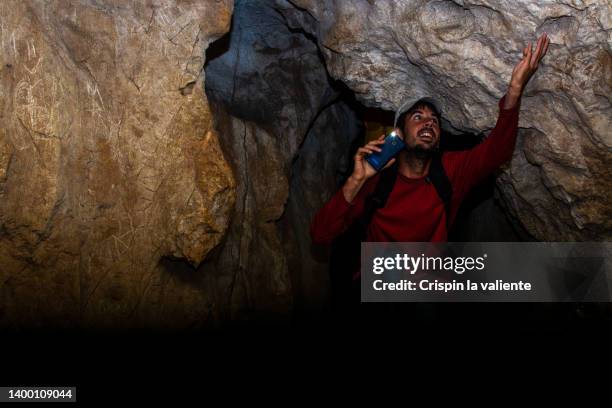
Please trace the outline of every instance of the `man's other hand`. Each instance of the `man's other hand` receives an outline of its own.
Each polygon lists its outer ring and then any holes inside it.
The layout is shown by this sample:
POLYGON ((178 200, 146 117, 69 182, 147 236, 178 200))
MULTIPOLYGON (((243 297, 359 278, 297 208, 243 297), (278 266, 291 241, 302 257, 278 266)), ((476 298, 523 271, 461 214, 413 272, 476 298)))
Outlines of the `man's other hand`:
MULTIPOLYGON (((352 202, 355 197, 365 182, 378 172, 365 160, 365 155, 383 151, 379 146, 384 144, 385 135, 383 134, 378 138, 369 142, 364 146, 358 149, 354 159, 354 168, 353 172, 344 185, 342 190, 345 198, 349 203, 352 202)), ((393 164, 397 160, 393 158, 382 168, 385 169, 393 164)))
MULTIPOLYGON (((366 181, 378 172, 365 160, 365 156, 377 152, 381 152, 382 150, 380 146, 384 144, 386 135, 384 134, 378 138, 369 142, 364 146, 358 149, 354 159, 355 164, 353 172, 351 176, 357 181, 366 181)), ((392 158, 385 166, 383 169, 385 169, 393 164, 396 159, 392 158)))

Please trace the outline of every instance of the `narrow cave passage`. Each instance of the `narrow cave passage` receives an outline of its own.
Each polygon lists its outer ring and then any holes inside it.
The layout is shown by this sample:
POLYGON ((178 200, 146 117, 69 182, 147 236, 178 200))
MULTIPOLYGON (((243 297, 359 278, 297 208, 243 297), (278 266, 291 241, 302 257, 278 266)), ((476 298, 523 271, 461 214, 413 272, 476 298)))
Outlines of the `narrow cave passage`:
MULTIPOLYGON (((326 308, 330 300, 329 253, 313 247, 308 228, 315 214, 343 184, 352 171, 352 159, 358 147, 370 140, 392 130, 395 112, 361 103, 350 88, 330 76, 315 36, 293 26, 292 19, 299 10, 280 7, 278 1, 236 1, 231 31, 208 47, 205 70, 206 94, 214 112, 223 147, 235 172, 238 197, 225 247, 219 253, 221 269, 232 278, 232 295, 239 299, 237 308, 248 315, 274 310, 291 310, 295 313, 318 313, 326 308), (279 294, 275 297, 266 295, 270 292, 279 294)), ((529 238, 517 233, 494 198, 495 177, 491 177, 465 200, 450 236, 453 241, 518 241, 529 238)), ((483 136, 459 131, 447 122, 440 148, 447 151, 468 149, 479 143, 483 136)))

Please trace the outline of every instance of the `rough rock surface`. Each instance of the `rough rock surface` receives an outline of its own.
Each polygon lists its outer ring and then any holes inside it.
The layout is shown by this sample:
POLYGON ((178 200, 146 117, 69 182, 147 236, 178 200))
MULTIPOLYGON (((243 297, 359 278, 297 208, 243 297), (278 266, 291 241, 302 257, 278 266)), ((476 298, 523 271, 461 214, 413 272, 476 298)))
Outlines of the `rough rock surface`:
POLYGON ((235 184, 232 172, 222 153, 203 89, 204 52, 209 43, 229 31, 233 2, 228 0, 177 1, 173 0, 133 1, 90 0, 70 1, 10 1, 0 1, 0 280, 0 324, 7 326, 18 320, 31 326, 63 323, 68 326, 174 325, 197 324, 207 316, 210 306, 204 288, 189 284, 159 263, 165 257, 183 259, 197 266, 225 235, 235 198, 235 184))
POLYGON ((0 327, 26 323, 34 325, 209 327, 227 321, 288 317, 292 310, 324 304, 327 296, 327 267, 309 245, 308 226, 313 215, 338 187, 339 173, 347 170, 347 148, 359 132, 355 113, 342 99, 341 88, 332 78, 343 81, 368 106, 392 110, 414 90, 438 96, 451 126, 460 130, 489 130, 495 123, 497 105, 524 44, 546 30, 552 38, 550 51, 523 98, 519 140, 513 161, 498 179, 498 194, 518 223, 539 240, 609 239, 612 229, 609 162, 611 158, 612 25, 609 1, 491 1, 237 0, 232 32, 210 49, 211 61, 203 75, 206 48, 230 29, 232 0, 154 0, 145 2, 124 0, 0 1, 0 327))
POLYGON ((544 31, 551 37, 550 48, 537 73, 528 86, 522 101, 519 142, 511 165, 498 180, 498 187, 509 212, 536 238, 542 240, 607 240, 612 238, 612 176, 609 164, 612 159, 612 110, 610 98, 612 94, 612 7, 607 0, 507 1, 496 0, 414 1, 386 0, 375 1, 313 0, 291 0, 300 10, 288 11, 293 26, 306 30, 317 38, 332 76, 345 82, 365 104, 394 110, 405 97, 415 93, 433 94, 440 100, 446 117, 455 128, 465 130, 486 130, 493 127, 497 113, 496 102, 505 92, 513 67, 520 58, 523 47, 544 31))
POLYGON ((235 170, 237 185, 237 201, 228 237, 215 262, 202 265, 204 275, 215 275, 230 283, 225 297, 231 304, 232 319, 261 318, 271 312, 279 315, 324 304, 328 293, 328 267, 319 259, 313 258, 308 230, 312 217, 337 188, 337 174, 347 163, 348 146, 357 133, 355 114, 339 99, 339 92, 332 87, 315 42, 302 32, 289 29, 281 12, 285 8, 294 8, 286 2, 275 6, 273 1, 236 1, 231 35, 209 50, 206 71, 206 91, 213 106, 218 130, 223 136, 221 142, 235 170), (211 59, 211 50, 217 55, 211 59))

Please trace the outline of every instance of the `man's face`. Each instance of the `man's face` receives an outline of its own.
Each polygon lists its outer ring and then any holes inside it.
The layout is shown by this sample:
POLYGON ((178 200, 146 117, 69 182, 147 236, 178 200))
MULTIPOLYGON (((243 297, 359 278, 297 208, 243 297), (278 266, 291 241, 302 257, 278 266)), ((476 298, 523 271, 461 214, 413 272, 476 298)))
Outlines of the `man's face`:
POLYGON ((421 106, 406 116, 403 131, 404 140, 408 150, 415 150, 430 151, 438 148, 440 139, 440 125, 438 119, 433 111, 426 106, 421 106))

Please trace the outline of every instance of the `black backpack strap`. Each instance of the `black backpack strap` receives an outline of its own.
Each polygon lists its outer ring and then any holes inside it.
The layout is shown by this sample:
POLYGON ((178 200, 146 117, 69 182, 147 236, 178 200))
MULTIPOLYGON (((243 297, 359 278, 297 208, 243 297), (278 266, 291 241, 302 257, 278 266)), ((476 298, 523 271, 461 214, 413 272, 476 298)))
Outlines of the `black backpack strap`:
POLYGON ((452 185, 444 169, 442 162, 442 153, 438 151, 432 158, 427 178, 433 185, 444 204, 446 215, 446 222, 447 232, 450 231, 451 204, 452 194, 452 185))
POLYGON ((397 163, 395 163, 386 169, 382 170, 374 192, 367 197, 365 203, 365 208, 364 213, 360 220, 365 234, 367 233, 367 228, 377 210, 384 207, 393 188, 397 177, 398 167, 397 163))

